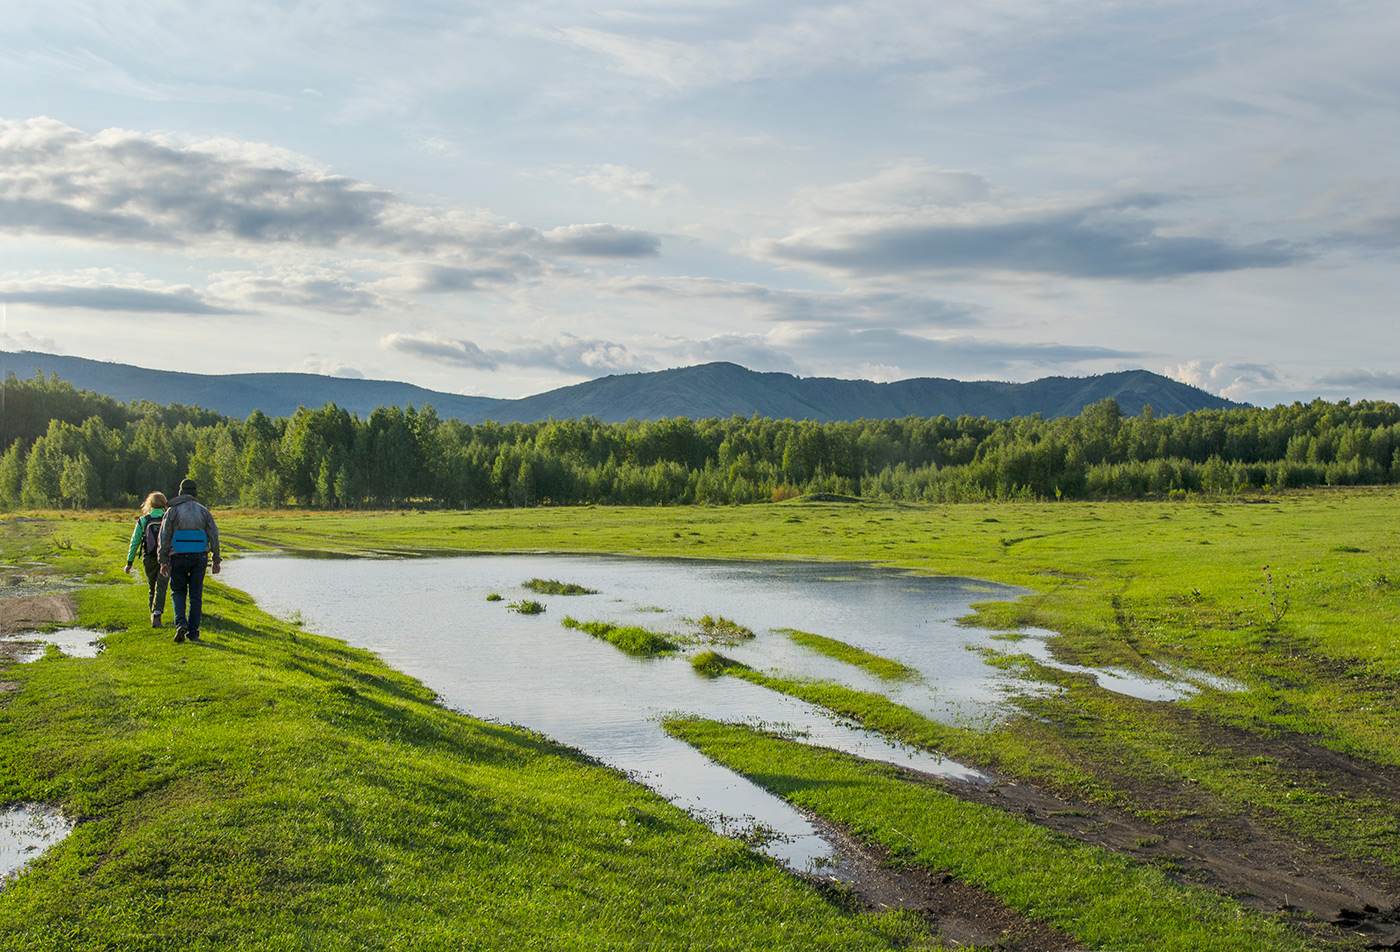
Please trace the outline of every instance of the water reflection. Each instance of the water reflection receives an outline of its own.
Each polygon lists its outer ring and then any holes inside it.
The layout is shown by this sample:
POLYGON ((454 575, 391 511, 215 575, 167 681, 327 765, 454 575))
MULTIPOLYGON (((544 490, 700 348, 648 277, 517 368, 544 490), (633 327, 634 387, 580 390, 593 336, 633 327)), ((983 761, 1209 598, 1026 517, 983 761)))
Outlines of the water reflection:
POLYGON ((720 614, 758 632, 754 639, 721 650, 751 666, 883 691, 901 702, 943 718, 961 713, 966 703, 987 704, 1001 695, 979 656, 966 646, 982 634, 953 624, 975 602, 1016 590, 851 565, 709 562, 594 556, 515 555, 389 560, 311 560, 271 554, 242 558, 231 566, 227 578, 276 614, 298 614, 314 629, 375 652, 388 664, 423 681, 451 707, 478 717, 530 727, 626 771, 684 808, 732 832, 737 818, 749 818, 781 835, 765 851, 797 868, 829 858, 830 849, 800 813, 661 731, 658 720, 672 711, 786 730, 801 740, 968 781, 981 776, 968 768, 839 723, 813 706, 734 678, 708 680, 693 673, 686 656, 638 659, 558 622, 566 615, 686 634, 695 630, 689 619, 720 614), (924 673, 925 681, 893 686, 801 647, 771 628, 811 630, 902 661, 924 673), (598 590, 596 595, 554 596, 525 592, 520 583, 535 577, 558 579, 598 590), (548 607, 543 615, 521 616, 506 607, 524 597, 536 598, 548 607))
POLYGON ((103 647, 99 639, 106 633, 82 628, 60 628, 42 632, 35 631, 0 637, 0 642, 13 647, 10 653, 18 663, 28 663, 43 657, 49 645, 53 645, 64 655, 80 658, 95 658, 101 651, 103 647))
POLYGON ((67 836, 75 825, 57 809, 36 804, 23 804, 0 812, 0 886, 27 863, 37 857, 67 836))

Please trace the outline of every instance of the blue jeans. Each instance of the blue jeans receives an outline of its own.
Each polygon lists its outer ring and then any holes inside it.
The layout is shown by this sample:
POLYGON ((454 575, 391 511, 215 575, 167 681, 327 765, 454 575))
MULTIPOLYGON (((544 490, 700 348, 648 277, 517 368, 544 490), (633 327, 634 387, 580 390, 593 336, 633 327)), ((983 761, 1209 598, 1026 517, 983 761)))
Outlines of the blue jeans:
POLYGON ((207 554, 173 553, 170 562, 169 588, 174 614, 174 623, 177 628, 186 628, 190 634, 198 634, 202 615, 202 592, 207 560, 207 554), (187 593, 189 611, 186 615, 186 599, 187 593))

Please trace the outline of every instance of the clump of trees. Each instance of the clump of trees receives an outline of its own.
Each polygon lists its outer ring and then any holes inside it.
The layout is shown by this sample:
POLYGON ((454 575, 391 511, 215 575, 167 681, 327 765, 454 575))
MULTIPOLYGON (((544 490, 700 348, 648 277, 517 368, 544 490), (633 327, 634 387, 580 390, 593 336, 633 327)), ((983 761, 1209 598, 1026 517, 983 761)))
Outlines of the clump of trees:
POLYGON ((813 492, 939 502, 1032 498, 1143 498, 1189 493, 1225 494, 1256 489, 1400 482, 1400 406, 1384 402, 1323 402, 1157 416, 1146 406, 1138 416, 1125 416, 1112 398, 1088 407, 1079 416, 1045 420, 1036 415, 1007 421, 947 416, 831 423, 747 418, 606 423, 593 419, 474 425, 439 417, 431 407, 380 407, 364 419, 332 404, 273 419, 258 411, 241 421, 197 408, 140 401, 125 405, 53 377, 22 380, 8 376, 0 408, 0 508, 129 506, 153 489, 171 493, 185 474, 196 478, 208 503, 264 508, 294 505, 316 508, 529 506, 555 504, 724 504, 758 502, 813 492))

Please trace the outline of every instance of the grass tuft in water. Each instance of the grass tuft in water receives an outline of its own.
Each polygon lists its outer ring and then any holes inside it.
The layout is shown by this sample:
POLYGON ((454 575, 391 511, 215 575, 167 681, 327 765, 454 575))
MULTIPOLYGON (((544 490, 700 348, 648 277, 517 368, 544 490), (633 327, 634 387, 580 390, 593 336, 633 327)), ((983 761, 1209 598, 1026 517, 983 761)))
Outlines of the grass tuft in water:
POLYGON ((883 680, 892 681, 905 681, 918 680, 920 676, 918 671, 898 661, 874 654, 836 639, 792 629, 778 629, 780 633, 787 635, 794 642, 839 661, 861 668, 883 680))
POLYGON ((538 601, 529 599, 525 599, 518 602, 510 603, 508 607, 512 610, 520 614, 527 615, 534 615, 546 612, 546 607, 538 601))
POLYGON ((567 615, 561 623, 564 627, 583 631, 595 637, 608 642, 626 653, 639 657, 651 657, 676 651, 678 645, 663 634, 636 626, 620 626, 600 621, 583 622, 567 615))
POLYGON ((690 663, 693 669, 702 676, 708 678, 717 678, 736 668, 745 668, 746 666, 713 650, 707 650, 693 656, 690 663))
POLYGON ((540 594, 570 596, 594 594, 598 594, 598 590, 592 589, 573 583, 568 583, 553 579, 533 578, 521 584, 523 588, 540 594))
POLYGON ((729 642, 751 639, 755 637, 754 631, 722 616, 712 616, 707 614, 701 618, 692 620, 700 629, 703 635, 713 640, 729 642))
POLYGON ((493 593, 486 595, 486 601, 491 602, 495 602, 502 601, 503 597, 498 593, 493 593))

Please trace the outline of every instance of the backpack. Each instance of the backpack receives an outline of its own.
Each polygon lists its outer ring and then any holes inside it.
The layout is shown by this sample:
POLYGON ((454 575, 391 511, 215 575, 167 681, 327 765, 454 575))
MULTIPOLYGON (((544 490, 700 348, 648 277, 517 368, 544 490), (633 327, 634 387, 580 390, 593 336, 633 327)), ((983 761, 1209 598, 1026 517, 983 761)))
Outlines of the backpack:
POLYGON ((143 536, 143 550, 145 554, 153 557, 157 555, 159 536, 163 515, 159 517, 147 517, 147 522, 143 536))

